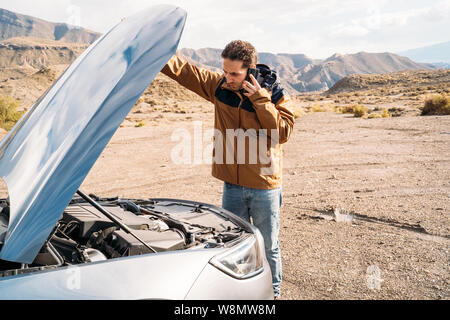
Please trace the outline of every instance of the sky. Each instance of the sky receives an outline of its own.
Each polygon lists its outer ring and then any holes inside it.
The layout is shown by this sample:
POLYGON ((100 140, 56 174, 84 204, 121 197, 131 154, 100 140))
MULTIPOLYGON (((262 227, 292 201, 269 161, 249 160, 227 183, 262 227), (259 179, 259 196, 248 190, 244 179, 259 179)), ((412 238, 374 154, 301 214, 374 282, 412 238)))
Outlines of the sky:
POLYGON ((179 6, 187 11, 188 16, 179 48, 223 48, 230 40, 241 39, 251 42, 259 52, 284 53, 302 53, 311 58, 322 59, 337 53, 376 52, 399 52, 450 40, 450 0, 432 0, 428 1, 406 0, 282 0, 275 1, 253 0, 170 0, 166 1, 136 0, 121 1, 117 0, 0 0, 0 7, 9 10, 54 22, 64 22, 104 33, 121 19, 150 6, 165 3, 179 6))

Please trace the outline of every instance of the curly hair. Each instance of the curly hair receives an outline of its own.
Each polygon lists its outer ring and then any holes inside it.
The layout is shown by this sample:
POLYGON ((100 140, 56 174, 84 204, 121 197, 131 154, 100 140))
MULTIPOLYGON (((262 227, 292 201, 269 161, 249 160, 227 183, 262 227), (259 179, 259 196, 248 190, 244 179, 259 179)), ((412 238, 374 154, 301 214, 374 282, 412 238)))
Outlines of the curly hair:
POLYGON ((257 61, 257 52, 254 46, 248 42, 240 40, 234 40, 227 44, 221 54, 222 58, 227 58, 234 61, 239 60, 243 62, 243 67, 248 69, 252 65, 256 65, 257 61))

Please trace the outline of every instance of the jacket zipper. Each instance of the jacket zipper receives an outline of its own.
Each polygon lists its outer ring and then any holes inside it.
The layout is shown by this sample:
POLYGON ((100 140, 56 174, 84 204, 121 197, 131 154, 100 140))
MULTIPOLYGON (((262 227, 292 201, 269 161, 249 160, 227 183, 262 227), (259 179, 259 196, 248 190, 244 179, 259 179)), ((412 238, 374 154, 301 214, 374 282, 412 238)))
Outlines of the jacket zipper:
MULTIPOLYGON (((237 110, 238 108, 238 129, 242 128, 241 127, 240 111, 242 103, 243 103, 243 99, 240 93, 237 93, 241 100, 239 104, 237 110)), ((237 151, 237 144, 235 144, 236 146, 236 152, 235 157, 236 155, 236 160, 237 178, 237 185, 239 185, 239 168, 237 151)))

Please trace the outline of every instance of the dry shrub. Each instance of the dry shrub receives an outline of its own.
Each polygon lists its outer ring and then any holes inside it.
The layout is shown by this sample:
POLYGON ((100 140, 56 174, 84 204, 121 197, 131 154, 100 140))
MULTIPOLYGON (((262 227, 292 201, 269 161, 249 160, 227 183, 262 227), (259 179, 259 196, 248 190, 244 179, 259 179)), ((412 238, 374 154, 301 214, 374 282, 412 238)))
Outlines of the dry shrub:
POLYGON ((336 108, 336 112, 341 113, 347 113, 354 114, 355 117, 361 117, 367 114, 368 109, 364 106, 357 104, 354 104, 345 106, 338 107, 336 108))
POLYGON ((326 110, 318 104, 316 104, 318 103, 314 104, 312 108, 311 107, 311 112, 325 112, 326 110))
POLYGON ((366 117, 369 119, 376 118, 380 118, 382 117, 381 114, 377 113, 371 113, 366 117))
POLYGON ((24 112, 17 111, 20 103, 19 101, 10 96, 4 96, 0 95, 0 127, 5 129, 10 130, 20 118, 24 112))
POLYGON ((354 105, 349 105, 351 106, 342 106, 337 108, 337 111, 340 113, 353 113, 354 111, 354 105))
POLYGON ((390 118, 391 116, 388 110, 388 109, 385 108, 381 114, 381 117, 386 118, 390 118))
POLYGON ((444 95, 434 95, 427 99, 426 100, 421 112, 421 115, 450 115, 450 97, 448 97, 444 95))
POLYGON ((358 105, 354 105, 353 107, 353 111, 354 117, 362 117, 367 114, 368 109, 364 106, 358 105))
POLYGON ((326 107, 327 112, 337 112, 337 107, 333 104, 327 104, 326 107))
POLYGON ((304 109, 301 107, 297 105, 294 105, 293 108, 293 113, 295 118, 298 118, 304 115, 305 113, 304 109))

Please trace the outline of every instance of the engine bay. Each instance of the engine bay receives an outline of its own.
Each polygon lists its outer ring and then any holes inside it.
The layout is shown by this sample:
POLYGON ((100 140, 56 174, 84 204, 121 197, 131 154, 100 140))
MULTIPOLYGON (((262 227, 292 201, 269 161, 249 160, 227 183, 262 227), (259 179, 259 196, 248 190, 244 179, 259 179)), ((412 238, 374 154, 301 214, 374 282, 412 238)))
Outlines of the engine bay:
MULTIPOLYGON (((123 257, 159 252, 221 247, 245 235, 249 230, 226 214, 220 208, 210 205, 185 200, 163 199, 133 199, 101 198, 91 195, 96 202, 106 211, 130 230, 132 234, 107 217, 95 207, 80 197, 74 197, 64 211, 54 229, 32 264, 28 265, 0 260, 0 277, 26 273, 68 265, 87 263, 123 257)), ((3 243, 9 219, 9 204, 7 199, 0 199, 0 249, 3 243)))

